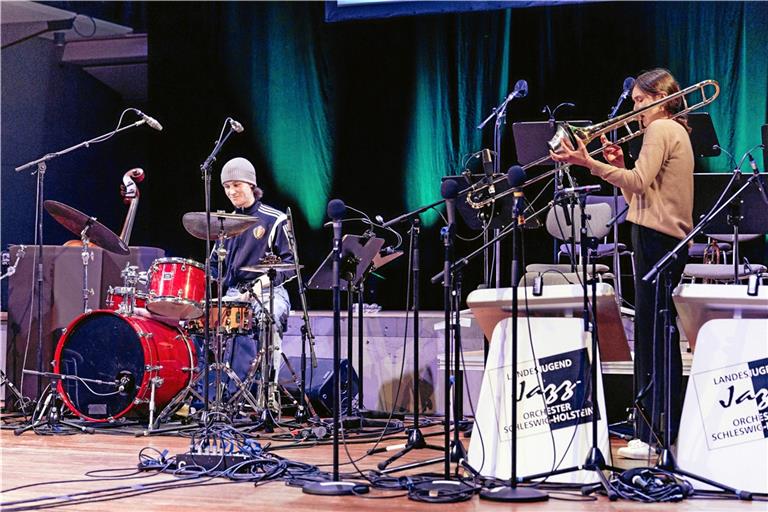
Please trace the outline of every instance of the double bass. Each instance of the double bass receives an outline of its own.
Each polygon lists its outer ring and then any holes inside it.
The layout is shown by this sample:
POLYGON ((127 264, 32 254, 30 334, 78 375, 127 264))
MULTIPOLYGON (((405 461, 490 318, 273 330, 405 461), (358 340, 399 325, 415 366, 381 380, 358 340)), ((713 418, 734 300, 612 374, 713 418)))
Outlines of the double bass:
MULTIPOLYGON (((119 237, 124 243, 128 247, 139 201, 140 193, 137 184, 143 181, 145 174, 142 168, 133 168, 124 173, 120 188, 123 202, 129 206, 119 237)), ((76 246, 80 246, 82 242, 79 240, 70 240, 63 245, 67 247, 76 246)))

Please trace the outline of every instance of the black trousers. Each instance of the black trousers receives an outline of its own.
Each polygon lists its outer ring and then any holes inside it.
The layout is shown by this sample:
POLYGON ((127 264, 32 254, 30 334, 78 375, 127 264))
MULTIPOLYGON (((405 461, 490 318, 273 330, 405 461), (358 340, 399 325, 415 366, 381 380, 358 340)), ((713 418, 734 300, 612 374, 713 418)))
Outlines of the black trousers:
MULTIPOLYGON (((632 242, 635 253, 636 267, 635 283, 634 364, 635 398, 639 397, 640 411, 636 414, 635 431, 636 437, 648 443, 655 441, 654 432, 659 436, 663 431, 664 398, 665 394, 664 370, 665 366, 663 347, 666 340, 665 331, 664 304, 668 302, 671 310, 670 322, 671 376, 670 388, 671 398, 671 421, 670 444, 675 440, 678 432, 682 406, 682 364, 676 320, 678 316, 671 297, 665 297, 667 291, 660 273, 655 282, 646 282, 641 279, 660 259, 679 243, 678 239, 643 226, 632 225, 632 242)), ((670 280, 672 290, 679 283, 687 258, 687 250, 681 250, 677 260, 668 265, 666 275, 670 280)))

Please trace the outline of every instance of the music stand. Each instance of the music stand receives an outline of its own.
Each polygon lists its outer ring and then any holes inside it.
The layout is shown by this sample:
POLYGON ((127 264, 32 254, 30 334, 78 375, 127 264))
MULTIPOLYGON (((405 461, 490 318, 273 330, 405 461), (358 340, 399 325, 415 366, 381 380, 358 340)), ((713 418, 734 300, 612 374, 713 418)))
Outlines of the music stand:
MULTIPOLYGON (((353 408, 353 367, 352 363, 353 343, 353 299, 354 289, 360 287, 362 283, 384 243, 384 239, 369 236, 343 235, 341 247, 340 279, 347 282, 347 301, 348 307, 347 318, 347 355, 349 362, 349 370, 347 374, 347 404, 346 419, 354 419, 353 408)), ((333 255, 331 252, 308 281, 308 287, 314 289, 324 289, 331 290, 333 286, 333 255)), ((362 388, 362 356, 360 351, 358 374, 361 375, 359 388, 362 388)), ((360 417, 359 426, 363 425, 364 421, 360 417)), ((358 313, 362 317, 362 307, 358 313)), ((362 346, 358 349, 362 351, 362 346)))
MULTIPOLYGON (((523 166, 547 156, 550 152, 547 143, 555 134, 557 127, 557 123, 552 123, 548 121, 535 121, 533 122, 518 122, 513 124, 513 133, 518 161, 519 165, 523 166)), ((587 120, 566 121, 572 126, 583 127, 591 125, 591 121, 587 120)), ((588 150, 592 151, 599 145, 599 141, 594 141, 587 145, 588 150)), ((548 166, 554 165, 554 163, 550 158, 540 164, 548 166)))
POLYGON ((688 126, 691 128, 690 137, 694 154, 697 157, 715 157, 720 155, 721 151, 718 138, 710 116, 707 112, 693 112, 688 114, 687 119, 688 126))
MULTIPOLYGON (((373 260, 378 254, 384 243, 384 239, 380 238, 346 234, 342 237, 341 258, 341 279, 357 284, 364 275, 373 260)), ((308 281, 307 287, 311 289, 331 290, 333 286, 332 265, 332 255, 329 254, 308 281)))

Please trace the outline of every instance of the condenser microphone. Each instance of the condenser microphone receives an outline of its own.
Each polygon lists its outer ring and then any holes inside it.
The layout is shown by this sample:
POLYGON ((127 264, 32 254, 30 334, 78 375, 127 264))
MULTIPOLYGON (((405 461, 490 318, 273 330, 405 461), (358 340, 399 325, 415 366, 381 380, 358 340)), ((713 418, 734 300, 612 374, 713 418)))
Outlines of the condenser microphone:
POLYGON ((481 152, 482 163, 484 174, 489 177, 493 175, 494 167, 491 153, 493 152, 489 149, 483 149, 481 152))
POLYGON ((631 77, 626 77, 623 83, 623 91, 621 95, 621 101, 625 100, 630 94, 635 84, 635 78, 631 77))
POLYGON ((238 133, 243 133, 244 129, 243 125, 237 121, 231 118, 229 118, 229 122, 230 126, 234 131, 238 133))
POLYGON ((137 114, 143 119, 148 126, 158 131, 162 131, 163 129, 162 125, 154 118, 147 115, 140 110, 134 109, 137 114))
POLYGON ((330 219, 331 217, 334 234, 334 240, 341 240, 341 220, 346 212, 346 205, 341 199, 332 199, 327 206, 327 214, 330 219))
POLYGON ((441 186, 441 193, 446 205, 446 212, 449 226, 453 226, 455 223, 455 201, 458 194, 458 184, 453 180, 444 180, 441 186))
POLYGON ((564 188, 559 191, 558 194, 562 195, 585 194, 589 194, 600 191, 601 187, 600 185, 586 185, 588 186, 583 186, 564 188))
POLYGON ((508 97, 509 100, 516 98, 523 98, 527 96, 528 92, 528 86, 527 81, 521 79, 516 82, 513 90, 508 97))
POLYGON ((755 182, 760 192, 761 197, 764 202, 768 205, 768 195, 766 192, 765 185, 763 182, 762 177, 758 168, 756 162, 750 153, 748 153, 749 164, 755 177, 755 182))

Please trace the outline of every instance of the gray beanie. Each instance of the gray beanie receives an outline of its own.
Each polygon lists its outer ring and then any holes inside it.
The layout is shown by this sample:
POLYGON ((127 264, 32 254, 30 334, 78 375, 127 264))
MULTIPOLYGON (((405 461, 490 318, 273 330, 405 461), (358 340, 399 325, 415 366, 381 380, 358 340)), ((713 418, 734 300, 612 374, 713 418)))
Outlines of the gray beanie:
POLYGON ((221 176, 221 183, 223 184, 228 181, 238 181, 248 183, 257 186, 255 168, 247 159, 240 157, 236 157, 225 163, 222 169, 221 176))

